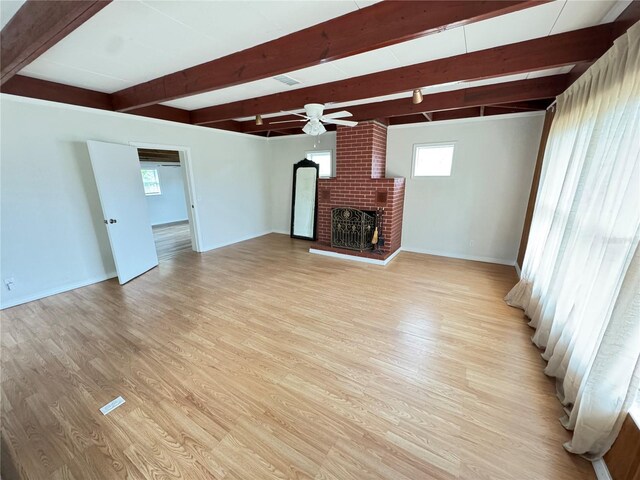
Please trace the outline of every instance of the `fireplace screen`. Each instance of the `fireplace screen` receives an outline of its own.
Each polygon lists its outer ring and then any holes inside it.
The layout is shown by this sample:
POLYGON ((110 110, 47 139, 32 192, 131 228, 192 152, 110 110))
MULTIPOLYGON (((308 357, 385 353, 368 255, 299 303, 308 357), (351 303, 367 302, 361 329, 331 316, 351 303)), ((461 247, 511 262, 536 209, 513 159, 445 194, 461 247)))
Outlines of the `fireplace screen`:
POLYGON ((345 208, 341 207, 332 209, 332 219, 331 242, 332 247, 342 248, 362 251, 366 249, 372 249, 373 246, 371 242, 375 227, 375 213, 372 214, 367 212, 351 208, 345 208))

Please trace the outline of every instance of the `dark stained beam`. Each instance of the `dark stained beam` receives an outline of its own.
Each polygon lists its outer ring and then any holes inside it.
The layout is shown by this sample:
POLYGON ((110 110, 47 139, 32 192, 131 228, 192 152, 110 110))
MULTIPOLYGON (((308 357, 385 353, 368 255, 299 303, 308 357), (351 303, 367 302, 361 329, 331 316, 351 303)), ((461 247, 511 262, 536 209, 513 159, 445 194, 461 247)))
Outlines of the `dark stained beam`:
POLYGON ((214 124, 208 125, 209 127, 219 129, 230 131, 241 132, 241 123, 233 120, 228 120, 226 121, 218 122, 214 124))
POLYGON ((525 110, 518 108, 511 108, 507 106, 485 106, 483 110, 483 115, 488 116, 513 113, 521 113, 537 111, 542 112, 546 109, 544 108, 540 108, 533 110, 525 110))
MULTIPOLYGON (((483 116, 491 116, 516 113, 524 113, 522 109, 498 108, 494 106, 486 106, 484 107, 474 107, 437 112, 433 112, 432 119, 433 122, 447 120, 478 117, 483 116)), ((419 114, 405 115, 407 116, 392 117, 390 120, 390 125, 416 124, 423 123, 431 123, 425 117, 419 114)), ((543 108, 531 111, 544 112, 543 108)))
POLYGON ((180 109, 163 105, 149 105, 151 106, 144 107, 127 112, 131 114, 153 118, 177 122, 190 124, 190 112, 187 110, 180 109))
POLYGON ((446 120, 458 119, 475 117, 482 116, 482 107, 472 107, 466 108, 453 110, 449 110, 440 112, 434 112, 433 119, 434 122, 446 120))
POLYGON ((109 4, 111 0, 85 0, 63 1, 51 0, 47 1, 27 0, 2 30, 0 34, 0 85, 4 83, 30 63, 109 4))
MULTIPOLYGON (((441 111, 500 104, 531 101, 552 98, 563 92, 566 87, 568 75, 557 75, 525 80, 515 81, 424 95, 422 104, 412 104, 411 97, 327 110, 327 113, 346 109, 354 115, 350 119, 361 121, 379 118, 386 118, 441 111)), ((258 126, 252 121, 241 122, 242 131, 246 133, 284 128, 283 125, 293 126, 297 123, 272 125, 270 122, 293 119, 293 116, 283 116, 264 119, 264 125, 258 126)), ((540 105, 539 109, 543 109, 547 105, 540 105)))
POLYGON ((567 79, 566 75, 555 75, 532 79, 501 83, 425 95, 422 103, 416 105, 411 102, 410 98, 393 100, 349 107, 348 110, 352 112, 356 120, 364 120, 382 116, 391 117, 414 113, 431 112, 481 106, 550 98, 556 96, 564 91, 567 79))
POLYGON ((415 1, 401 1, 383 2, 327 21, 254 47, 115 92, 113 98, 115 109, 122 111, 219 89, 278 75, 421 37, 436 32, 490 18, 544 3, 549 0, 501 0, 495 1, 441 0, 425 2, 415 1))
POLYGON ((633 25, 640 20, 640 4, 637 0, 633 0, 621 14, 617 17, 615 21, 616 29, 614 33, 616 37, 621 35, 625 33, 627 29, 633 25))
MULTIPOLYGON (((482 107, 471 107, 437 112, 433 112, 431 121, 434 122, 440 121, 466 118, 470 118, 482 116, 482 107)), ((390 118, 390 125, 397 125, 421 123, 430 123, 423 115, 417 114, 409 115, 390 118)))
POLYGON ((573 67, 569 73, 569 79, 568 86, 575 82, 578 78, 587 71, 596 60, 588 62, 584 62, 577 64, 573 67))
POLYGON ((485 105, 488 107, 502 108, 506 108, 515 110, 530 111, 536 111, 545 109, 553 102, 554 98, 549 98, 545 99, 517 102, 511 102, 502 104, 492 105, 485 105))
MULTIPOLYGON (((614 23, 613 37, 614 39, 624 34, 628 28, 640 20, 640 1, 633 0, 616 19, 614 23)), ((571 69, 568 85, 569 86, 575 82, 580 76, 586 72, 596 59, 592 61, 588 61, 577 64, 575 67, 571 69)))
POLYGON ((1 92, 4 93, 75 105, 106 110, 112 110, 111 98, 109 94, 48 81, 33 78, 20 75, 15 75, 0 87, 1 92))
MULTIPOLYGON (((19 75, 16 75, 0 87, 0 91, 3 93, 80 106, 104 110, 113 111, 110 95, 105 93, 19 75)), ((191 124, 190 111, 162 105, 150 106, 126 112, 130 114, 189 124, 191 124)), ((231 121, 219 122, 209 127, 232 131, 240 131, 240 122, 231 121)))
POLYGON ((196 124, 206 124, 218 121, 299 108, 308 103, 345 102, 412 90, 416 88, 455 81, 484 79, 557 67, 595 59, 601 56, 610 46, 614 39, 614 24, 606 24, 489 49, 436 60, 297 90, 200 109, 192 111, 192 121, 196 124))
POLYGON ((389 125, 417 124, 422 123, 429 123, 433 121, 433 115, 432 120, 428 120, 426 117, 421 114, 411 114, 403 116, 393 117, 389 119, 389 125))

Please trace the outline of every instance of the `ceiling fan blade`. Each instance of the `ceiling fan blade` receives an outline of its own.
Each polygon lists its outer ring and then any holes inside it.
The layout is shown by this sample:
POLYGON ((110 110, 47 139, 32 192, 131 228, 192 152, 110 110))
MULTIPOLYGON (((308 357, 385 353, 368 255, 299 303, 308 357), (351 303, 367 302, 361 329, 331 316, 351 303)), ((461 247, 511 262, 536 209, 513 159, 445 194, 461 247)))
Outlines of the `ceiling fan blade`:
POLYGON ((285 113, 301 117, 307 120, 310 120, 310 117, 307 116, 302 114, 290 111, 281 111, 281 113, 285 113))
POLYGON ((285 123, 298 122, 305 122, 308 120, 304 119, 298 119, 294 120, 279 121, 273 122, 268 122, 269 125, 285 123))
POLYGON ((353 113, 346 111, 342 110, 344 111, 340 111, 324 115, 321 117, 321 121, 324 121, 328 119, 335 119, 340 118, 351 117, 353 113))
POLYGON ((355 127, 358 123, 359 122, 334 119, 325 119, 327 120, 322 120, 326 123, 340 125, 352 127, 355 127))

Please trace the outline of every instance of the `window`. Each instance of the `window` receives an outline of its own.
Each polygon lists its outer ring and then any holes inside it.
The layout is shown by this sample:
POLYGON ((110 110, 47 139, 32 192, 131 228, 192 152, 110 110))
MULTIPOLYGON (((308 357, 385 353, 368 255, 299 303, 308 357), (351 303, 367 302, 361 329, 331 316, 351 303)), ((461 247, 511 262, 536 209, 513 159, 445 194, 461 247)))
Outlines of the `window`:
POLYGON ((144 188, 145 195, 161 195, 161 191, 158 173, 157 169, 141 169, 142 177, 144 188))
POLYGON ((446 144, 423 144, 414 146, 413 173, 413 177, 446 176, 451 176, 452 164, 455 144, 451 143, 446 144))
POLYGON ((306 153, 306 158, 315 162, 319 164, 319 176, 322 178, 328 178, 332 176, 332 159, 331 150, 324 151, 310 151, 306 153))

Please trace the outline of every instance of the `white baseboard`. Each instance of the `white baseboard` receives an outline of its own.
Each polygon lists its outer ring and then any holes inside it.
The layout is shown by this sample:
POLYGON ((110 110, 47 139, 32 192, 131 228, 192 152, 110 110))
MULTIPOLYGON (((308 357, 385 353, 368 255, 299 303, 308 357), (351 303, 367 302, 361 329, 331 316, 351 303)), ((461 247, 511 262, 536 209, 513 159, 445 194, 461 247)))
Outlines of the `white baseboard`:
POLYGON ((202 253, 213 250, 228 246, 245 241, 260 237, 268 234, 273 233, 272 230, 267 230, 260 233, 247 235, 239 238, 232 241, 226 242, 210 245, 204 246, 200 253, 202 253))
POLYGON ((521 270, 519 266, 516 261, 516 263, 514 263, 514 265, 516 272, 518 276, 518 278, 521 278, 521 270))
POLYGON ((309 250, 310 253, 315 254, 346 260, 354 261, 371 264, 380 265, 385 266, 396 257, 400 253, 401 249, 397 250, 386 259, 384 260, 380 260, 364 257, 362 257, 334 252, 311 248, 309 250))
POLYGON ((424 254, 452 258, 476 261, 490 263, 512 266, 515 264, 515 260, 490 257, 478 256, 461 254, 417 248, 403 246, 401 250, 408 252, 424 254))
POLYGON ((287 235, 289 236, 290 235, 290 231, 288 229, 287 231, 283 230, 272 230, 271 233, 273 233, 287 235))
MULTIPOLYGON (((0 310, 37 300, 61 293, 63 293, 74 289, 83 287, 113 278, 118 275, 114 272, 108 274, 90 278, 82 281, 69 284, 18 298, 14 298, 6 301, 1 301, 0 306, 0 310)), ((219 248, 255 238, 271 233, 271 230, 241 238, 231 242, 209 246, 203 252, 219 248)))
POLYGON ((604 459, 600 459, 592 462, 592 463, 596 476, 597 480, 613 480, 604 459))
POLYGON ((94 277, 81 281, 50 289, 23 297, 11 299, 1 304, 0 309, 4 309, 44 298, 61 293, 104 281, 118 276, 114 271, 105 275, 94 277))

